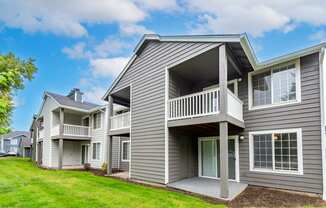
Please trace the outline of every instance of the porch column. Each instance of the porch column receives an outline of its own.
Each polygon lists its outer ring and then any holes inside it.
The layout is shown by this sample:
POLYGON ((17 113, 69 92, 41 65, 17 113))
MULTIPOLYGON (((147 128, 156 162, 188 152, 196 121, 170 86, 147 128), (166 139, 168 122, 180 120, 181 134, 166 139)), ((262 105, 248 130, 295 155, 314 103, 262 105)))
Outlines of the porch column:
POLYGON ((63 138, 60 138, 59 141, 59 145, 58 160, 58 169, 62 169, 63 163, 63 138))
POLYGON ((37 161, 36 156, 36 131, 37 133, 36 128, 34 124, 31 130, 32 140, 33 140, 32 147, 32 161, 35 162, 37 161))
POLYGON ((224 198, 228 198, 229 194, 228 173, 228 133, 227 110, 227 65, 226 44, 219 46, 219 86, 220 90, 219 94, 220 108, 220 115, 223 119, 219 124, 220 146, 220 186, 220 197, 224 198))
POLYGON ((64 123, 64 109, 62 108, 60 108, 59 113, 59 118, 60 122, 59 129, 59 135, 62 136, 64 132, 64 125, 63 127, 64 123))
POLYGON ((58 169, 62 169, 63 163, 63 139, 62 137, 64 133, 64 109, 62 108, 60 108, 59 115, 60 122, 59 129, 59 136, 60 134, 59 142, 58 159, 58 169))
MULTIPOLYGON (((108 135, 107 136, 107 144, 108 142, 107 149, 107 173, 108 175, 112 174, 112 143, 113 137, 108 135)), ((113 116, 113 97, 110 95, 108 98, 108 103, 107 110, 108 110, 107 114, 108 118, 107 117, 108 125, 107 124, 108 132, 107 130, 108 134, 110 132, 111 120, 111 116, 113 116)))

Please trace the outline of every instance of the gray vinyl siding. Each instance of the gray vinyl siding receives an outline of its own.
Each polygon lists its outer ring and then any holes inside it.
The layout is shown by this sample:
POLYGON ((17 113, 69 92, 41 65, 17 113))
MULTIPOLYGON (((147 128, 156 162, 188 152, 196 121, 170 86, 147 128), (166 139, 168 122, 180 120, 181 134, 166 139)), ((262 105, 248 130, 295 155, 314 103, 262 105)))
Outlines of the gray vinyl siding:
POLYGON ((300 59, 301 70, 301 92, 302 102, 298 104, 248 111, 248 78, 246 77, 239 84, 239 97, 244 103, 244 117, 246 129, 244 133, 247 139, 240 142, 240 178, 241 182, 246 182, 250 184, 301 191, 317 193, 322 193, 322 176, 321 141, 320 102, 319 64, 319 53, 304 57, 300 59), (249 172, 249 153, 248 132, 253 131, 283 129, 288 129, 290 128, 302 128, 303 165, 303 175, 295 175, 249 172))
POLYGON ((119 142, 119 137, 113 137, 112 144, 112 168, 114 169, 118 169, 119 167, 119 161, 120 157, 119 156, 120 151, 119 147, 120 149, 119 142))
POLYGON ((170 128, 169 131, 169 183, 177 181, 182 179, 187 178, 198 176, 198 143, 197 136, 191 135, 188 133, 183 131, 179 131, 174 128, 170 128))
POLYGON ((123 162, 121 157, 122 147, 122 142, 125 141, 129 141, 129 138, 127 137, 113 137, 112 152, 112 165, 113 169, 115 169, 123 171, 128 171, 129 169, 129 162, 124 161, 123 162))
POLYGON ((113 90, 113 92, 128 86, 132 83, 131 94, 131 178, 141 180, 159 183, 164 183, 165 175, 165 108, 164 104, 165 98, 165 67, 191 56, 196 53, 207 50, 218 44, 214 43, 166 42, 156 42, 152 41, 147 44, 140 55, 136 58, 122 78, 119 81, 113 90))

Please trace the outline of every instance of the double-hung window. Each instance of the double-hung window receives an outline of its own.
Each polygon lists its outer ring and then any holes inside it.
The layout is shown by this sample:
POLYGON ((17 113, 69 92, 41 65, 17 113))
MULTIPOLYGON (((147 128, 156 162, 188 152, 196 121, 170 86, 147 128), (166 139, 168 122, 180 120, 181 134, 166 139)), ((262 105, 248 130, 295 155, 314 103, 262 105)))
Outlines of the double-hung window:
POLYGON ((250 171, 264 171, 269 172, 288 173, 303 174, 302 159, 302 136, 301 129, 288 129, 284 130, 265 131, 255 132, 249 132, 250 158, 250 171))
POLYGON ((266 107, 291 103, 300 102, 301 98, 300 87, 300 74, 299 63, 291 63, 270 69, 261 73, 253 73, 249 75, 249 81, 250 85, 249 90, 249 105, 251 109, 262 107, 266 107))
POLYGON ((130 148, 129 149, 130 142, 128 141, 122 141, 122 148, 121 155, 122 161, 127 162, 129 161, 130 155, 130 150, 129 152, 130 148))
POLYGON ((98 112, 94 114, 93 117, 93 129, 96 129, 101 128, 101 112, 98 112))
POLYGON ((100 160, 100 153, 101 143, 93 143, 92 146, 92 159, 95 160, 100 160))

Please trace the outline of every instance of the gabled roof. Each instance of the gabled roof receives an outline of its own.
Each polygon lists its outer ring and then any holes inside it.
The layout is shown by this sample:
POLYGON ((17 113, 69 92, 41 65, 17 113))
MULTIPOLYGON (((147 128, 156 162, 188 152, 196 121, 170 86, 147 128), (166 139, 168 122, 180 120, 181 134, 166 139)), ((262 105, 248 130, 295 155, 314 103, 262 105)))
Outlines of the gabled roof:
POLYGON ((1 138, 6 139, 10 139, 21 136, 24 136, 28 138, 30 137, 30 132, 26 131, 14 131, 12 132, 11 132, 7 134, 2 135, 1 138))
POLYGON ((102 98, 102 99, 106 100, 108 95, 113 89, 136 58, 149 41, 170 42, 218 42, 222 43, 233 42, 239 42, 241 45, 250 63, 255 71, 278 64, 298 58, 304 56, 318 52, 322 50, 322 48, 326 47, 326 43, 322 43, 317 45, 300 50, 284 55, 264 61, 260 62, 257 58, 246 34, 245 33, 241 34, 235 34, 213 35, 191 35, 169 36, 162 36, 155 34, 145 34, 136 46, 132 57, 115 80, 102 98))
POLYGON ((101 106, 99 105, 88 102, 79 102, 75 101, 72 99, 66 96, 65 96, 50 92, 45 92, 46 95, 51 97, 61 105, 63 106, 67 106, 83 110, 87 110, 88 111, 92 109, 101 106))

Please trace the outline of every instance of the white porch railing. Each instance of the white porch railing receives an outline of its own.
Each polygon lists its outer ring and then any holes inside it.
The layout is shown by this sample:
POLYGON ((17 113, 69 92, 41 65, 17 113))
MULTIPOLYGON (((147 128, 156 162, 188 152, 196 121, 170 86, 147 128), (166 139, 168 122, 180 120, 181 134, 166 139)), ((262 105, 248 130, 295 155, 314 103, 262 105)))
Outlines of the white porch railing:
POLYGON ((241 121, 243 121, 243 102, 234 94, 229 90, 228 91, 227 97, 228 101, 227 100, 228 104, 227 113, 231 116, 241 121))
POLYGON ((168 116, 169 114, 169 119, 180 119, 207 115, 216 114, 219 112, 219 98, 218 100, 219 93, 219 89, 213 89, 209 90, 184 96, 171 99, 169 99, 168 103, 169 111, 168 116))
MULTIPOLYGON (((197 93, 191 94, 185 96, 169 99, 168 104, 168 119, 171 120, 189 118, 210 115, 219 113, 219 88, 208 90, 197 93)), ((243 102, 234 94, 229 90, 228 91, 227 97, 228 101, 228 109, 227 113, 231 116, 243 122, 243 102)))
POLYGON ((128 113, 123 113, 118 115, 112 116, 110 119, 110 130, 115 130, 119 129, 128 128, 130 127, 130 112, 126 112, 128 113))
MULTIPOLYGON (((84 137, 88 137, 91 135, 90 131, 90 127, 86 126, 75 125, 67 124, 63 124, 63 135, 68 136, 75 136, 84 137)), ((57 126, 52 127, 51 132, 51 136, 58 136, 60 133, 60 125, 55 125, 57 126)))
POLYGON ((90 127, 86 126, 74 125, 68 124, 64 124, 63 127, 63 134, 67 136, 84 136, 89 137, 90 135, 90 127))

